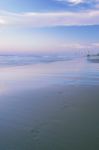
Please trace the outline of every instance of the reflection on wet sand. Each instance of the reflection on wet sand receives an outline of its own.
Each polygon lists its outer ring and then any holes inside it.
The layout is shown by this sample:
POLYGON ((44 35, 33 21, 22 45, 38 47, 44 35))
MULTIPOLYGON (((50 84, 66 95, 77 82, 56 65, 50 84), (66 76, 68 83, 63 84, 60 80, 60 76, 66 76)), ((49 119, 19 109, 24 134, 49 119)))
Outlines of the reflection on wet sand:
POLYGON ((86 150, 90 149, 91 150, 95 149, 95 145, 99 148, 98 142, 99 128, 99 121, 98 117, 99 111, 99 73, 99 68, 98 64, 89 63, 85 60, 77 60, 41 64, 27 65, 29 66, 6 67, 1 67, 0 70, 0 149, 9 150, 38 150, 42 149, 51 150, 51 149, 58 150, 62 149, 63 150, 80 150, 86 150))

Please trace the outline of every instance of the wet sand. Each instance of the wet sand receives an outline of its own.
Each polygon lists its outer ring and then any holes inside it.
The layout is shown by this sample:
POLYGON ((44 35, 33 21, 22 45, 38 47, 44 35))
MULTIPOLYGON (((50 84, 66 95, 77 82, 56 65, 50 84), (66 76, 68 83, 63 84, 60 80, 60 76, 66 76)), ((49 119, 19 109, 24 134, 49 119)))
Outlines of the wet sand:
POLYGON ((99 111, 99 68, 98 64, 92 64, 85 62, 78 61, 74 63, 70 62, 60 62, 48 64, 41 64, 32 66, 20 67, 4 68, 0 68, 0 150, 62 150, 99 150, 99 121, 98 117, 99 111))
POLYGON ((98 117, 99 111, 99 86, 93 87, 86 87, 67 86, 69 87, 63 86, 57 86, 30 91, 25 91, 22 93, 13 94, 0 97, 1 101, 0 102, 0 149, 9 150, 34 150, 44 149, 48 150, 52 149, 53 150, 61 150, 59 149, 66 150, 64 149, 73 150, 86 150, 90 149, 91 150, 99 148, 99 121, 98 117))

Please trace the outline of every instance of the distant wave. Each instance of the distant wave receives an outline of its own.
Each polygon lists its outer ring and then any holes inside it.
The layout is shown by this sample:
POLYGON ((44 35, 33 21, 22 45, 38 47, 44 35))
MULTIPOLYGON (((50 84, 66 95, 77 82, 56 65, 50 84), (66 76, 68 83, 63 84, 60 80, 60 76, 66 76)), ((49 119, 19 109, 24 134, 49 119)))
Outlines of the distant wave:
POLYGON ((59 61, 66 61, 74 59, 73 58, 73 57, 66 56, 62 55, 57 55, 53 56, 49 55, 39 56, 14 56, 16 55, 12 56, 6 55, 8 56, 3 55, 5 56, 0 56, 0 66, 4 66, 9 65, 13 66, 22 65, 26 65, 38 63, 49 63, 59 61))

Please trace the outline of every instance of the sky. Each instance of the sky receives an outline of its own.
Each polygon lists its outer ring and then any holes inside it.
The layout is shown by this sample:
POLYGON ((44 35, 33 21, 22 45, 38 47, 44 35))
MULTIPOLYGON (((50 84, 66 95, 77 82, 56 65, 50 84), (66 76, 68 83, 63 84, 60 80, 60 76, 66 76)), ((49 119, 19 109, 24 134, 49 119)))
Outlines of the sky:
POLYGON ((25 53, 29 54, 40 53, 49 53, 80 52, 85 52, 92 51, 94 52, 99 51, 99 0, 1 0, 0 3, 0 53, 6 54, 13 53, 11 54, 21 53, 25 54, 25 53))

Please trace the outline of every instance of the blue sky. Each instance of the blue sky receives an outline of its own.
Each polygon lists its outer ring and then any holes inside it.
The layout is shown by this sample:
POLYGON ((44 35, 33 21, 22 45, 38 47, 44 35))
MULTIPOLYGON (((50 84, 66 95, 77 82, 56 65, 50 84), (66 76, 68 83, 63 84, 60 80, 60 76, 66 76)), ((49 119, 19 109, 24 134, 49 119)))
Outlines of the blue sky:
POLYGON ((89 50, 97 50, 98 52, 99 46, 99 0, 1 0, 0 3, 0 53, 51 53, 74 52, 79 52, 89 50))

